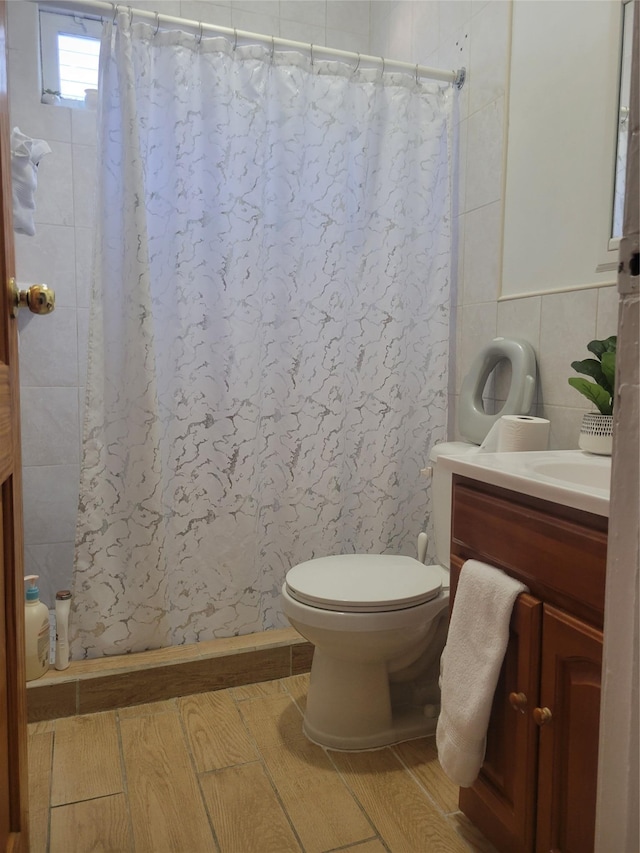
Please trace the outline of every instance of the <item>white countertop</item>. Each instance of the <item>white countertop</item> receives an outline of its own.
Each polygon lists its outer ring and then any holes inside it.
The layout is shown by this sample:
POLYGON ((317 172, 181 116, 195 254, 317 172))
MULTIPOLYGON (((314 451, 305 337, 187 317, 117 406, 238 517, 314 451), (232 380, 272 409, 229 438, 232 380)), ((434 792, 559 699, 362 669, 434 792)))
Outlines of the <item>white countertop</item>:
POLYGON ((527 495, 599 515, 608 517, 611 467, 611 457, 593 455, 579 450, 494 453, 477 450, 458 456, 440 456, 437 464, 454 473, 527 495))

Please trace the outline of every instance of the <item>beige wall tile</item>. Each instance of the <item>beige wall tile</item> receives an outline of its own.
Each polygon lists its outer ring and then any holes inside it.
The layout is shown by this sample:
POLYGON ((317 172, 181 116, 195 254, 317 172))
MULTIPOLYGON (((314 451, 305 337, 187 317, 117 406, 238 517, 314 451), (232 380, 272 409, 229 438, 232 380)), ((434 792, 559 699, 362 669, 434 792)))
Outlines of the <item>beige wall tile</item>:
POLYGON ((545 295, 542 299, 540 345, 538 353, 538 363, 540 369, 543 405, 591 409, 589 401, 568 385, 568 377, 577 375, 571 367, 571 361, 590 357, 586 348, 589 341, 595 337, 598 293, 595 289, 545 295))
POLYGON ((617 334, 618 320, 619 298, 616 287, 598 288, 597 318, 596 325, 596 338, 600 339, 604 339, 612 335, 617 334))
POLYGON ((467 305, 486 302, 496 301, 499 295, 500 256, 502 213, 500 201, 469 211, 465 217, 464 265, 463 286, 463 303, 467 305))

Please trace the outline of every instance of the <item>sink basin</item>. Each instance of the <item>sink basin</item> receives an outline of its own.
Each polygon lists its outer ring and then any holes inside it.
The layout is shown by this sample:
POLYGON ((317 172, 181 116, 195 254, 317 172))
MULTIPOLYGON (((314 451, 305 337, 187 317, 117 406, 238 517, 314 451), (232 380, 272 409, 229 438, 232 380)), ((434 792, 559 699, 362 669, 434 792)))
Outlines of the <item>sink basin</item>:
POLYGON ((438 463, 455 473, 538 498, 604 516, 609 514, 611 457, 593 455, 579 450, 557 451, 509 452, 485 452, 475 448, 460 456, 444 457, 438 463))
POLYGON ((531 470, 540 475, 565 483, 577 486, 581 486, 608 491, 610 487, 611 469, 610 459, 585 457, 585 459, 577 460, 564 460, 560 459, 542 460, 531 464, 531 470))

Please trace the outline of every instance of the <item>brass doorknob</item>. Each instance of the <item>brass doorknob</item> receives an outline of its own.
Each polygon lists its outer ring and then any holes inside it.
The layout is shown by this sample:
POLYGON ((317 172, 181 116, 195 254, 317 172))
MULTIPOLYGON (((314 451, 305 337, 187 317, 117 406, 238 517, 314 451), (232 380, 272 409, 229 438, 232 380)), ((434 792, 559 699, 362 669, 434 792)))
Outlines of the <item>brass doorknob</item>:
POLYGON ((510 692, 509 697, 509 702, 512 708, 517 711, 524 714, 527 707, 528 701, 526 695, 523 693, 510 692))
POLYGON ((543 707, 545 708, 535 708, 533 711, 533 717, 536 724, 540 727, 544 726, 551 721, 552 717, 552 713, 549 708, 543 707))
POLYGON ((14 296, 13 308, 12 312, 14 317, 16 317, 20 308, 28 308, 33 313, 42 315, 51 313, 55 307, 55 292, 44 284, 35 284, 24 290, 19 290, 14 278, 10 279, 10 286, 13 292, 14 296))

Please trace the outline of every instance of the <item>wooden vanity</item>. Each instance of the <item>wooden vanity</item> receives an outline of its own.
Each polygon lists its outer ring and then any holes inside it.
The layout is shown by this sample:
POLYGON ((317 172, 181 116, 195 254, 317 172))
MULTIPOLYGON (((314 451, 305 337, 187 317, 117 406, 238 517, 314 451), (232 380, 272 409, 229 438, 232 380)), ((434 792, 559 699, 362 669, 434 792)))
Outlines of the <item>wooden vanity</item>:
POLYGON ((488 563, 525 583, 531 593, 519 595, 511 619, 509 643, 492 707, 485 759, 480 775, 472 787, 460 790, 459 807, 501 853, 556 851, 586 853, 593 850, 595 820, 604 601, 608 518, 453 474, 451 576, 452 606, 462 563, 471 557, 488 563))

